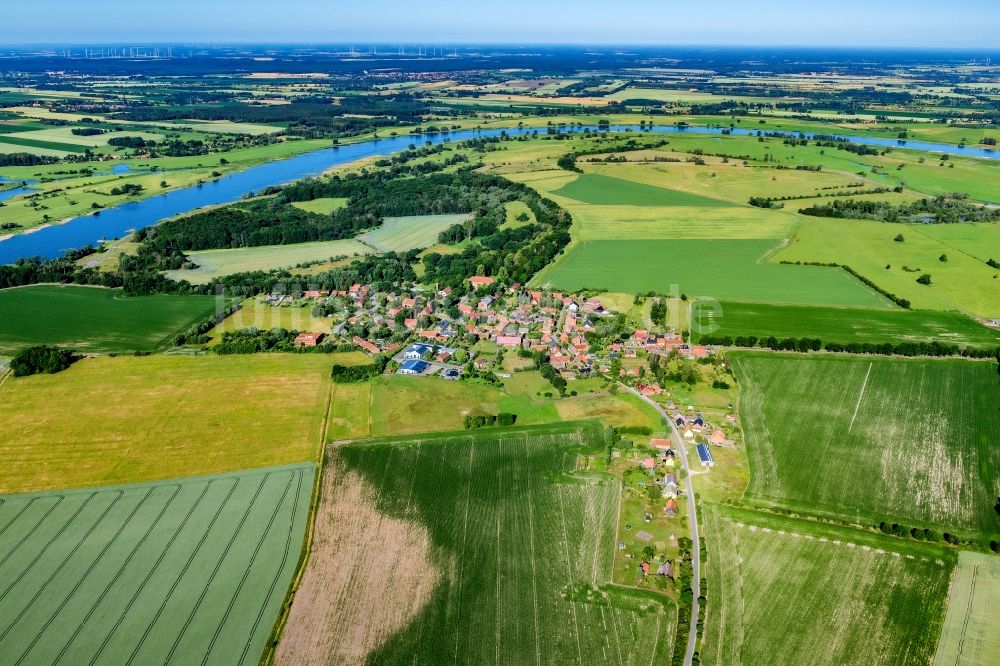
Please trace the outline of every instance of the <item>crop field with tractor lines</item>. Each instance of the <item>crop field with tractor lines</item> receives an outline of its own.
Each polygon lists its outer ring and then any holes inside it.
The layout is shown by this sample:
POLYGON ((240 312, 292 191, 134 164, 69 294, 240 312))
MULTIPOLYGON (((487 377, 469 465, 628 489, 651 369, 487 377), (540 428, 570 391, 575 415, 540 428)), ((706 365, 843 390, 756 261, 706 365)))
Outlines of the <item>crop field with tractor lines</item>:
POLYGON ((592 423, 565 423, 557 425, 367 441, 330 448, 317 521, 316 543, 275 656, 280 665, 320 660, 341 663, 577 663, 649 664, 669 657, 672 638, 673 608, 668 599, 609 585, 619 483, 610 476, 574 472, 577 455, 600 447, 601 431, 592 423))
POLYGON ((156 663, 258 664, 299 560, 315 467, 310 464, 219 476, 171 480, 149 485, 132 485, 30 495, 0 496, 0 649, 7 664, 156 663))
POLYGON ((707 572, 710 582, 701 663, 708 665, 755 665, 804 663, 833 666, 886 664, 891 666, 926 664, 932 658, 943 619, 954 555, 941 546, 908 542, 850 529, 754 512, 711 507, 704 514, 708 549, 707 572))
POLYGON ((994 535, 1000 533, 1000 519, 993 507, 1000 492, 1000 450, 994 445, 1000 437, 1000 388, 995 361, 935 360, 845 356, 810 356, 741 352, 730 355, 741 390, 741 416, 752 473, 747 497, 802 511, 828 513, 877 525, 882 520, 952 532, 994 535))

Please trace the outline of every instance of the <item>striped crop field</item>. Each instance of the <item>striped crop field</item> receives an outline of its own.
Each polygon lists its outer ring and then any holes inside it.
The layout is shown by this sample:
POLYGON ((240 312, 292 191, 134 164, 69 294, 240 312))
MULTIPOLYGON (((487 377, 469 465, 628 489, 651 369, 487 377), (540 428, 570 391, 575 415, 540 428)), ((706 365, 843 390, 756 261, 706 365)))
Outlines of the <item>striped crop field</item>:
POLYGON ((276 653, 276 663, 403 664, 639 664, 662 663, 669 659, 675 613, 668 598, 609 585, 620 485, 612 476, 574 471, 579 454, 599 451, 602 433, 595 425, 570 422, 551 426, 487 430, 359 442, 330 449, 316 521, 315 544, 276 653))
POLYGON ((704 573, 710 582, 700 663, 708 665, 808 664, 816 666, 925 665, 932 659, 943 620, 954 556, 945 546, 896 539, 865 531, 751 511, 710 506, 703 512, 708 553, 704 573))
POLYGON ((258 664, 300 558, 315 466, 309 464, 219 476, 166 481, 160 483, 0 497, 0 653, 8 664, 158 663, 258 664))
POLYGON ((947 614, 934 661, 934 666, 972 666, 1000 663, 1000 619, 996 611, 996 603, 1000 596, 1000 558, 990 555, 964 551, 959 554, 958 565, 951 591, 947 614))
POLYGON ((730 355, 741 390, 740 414, 746 438, 752 478, 746 494, 753 499, 813 513, 827 513, 875 524, 884 521, 960 533, 1000 534, 1000 517, 993 508, 1000 491, 1000 417, 1000 392, 996 361, 941 360, 822 355, 814 356, 741 352, 730 355))

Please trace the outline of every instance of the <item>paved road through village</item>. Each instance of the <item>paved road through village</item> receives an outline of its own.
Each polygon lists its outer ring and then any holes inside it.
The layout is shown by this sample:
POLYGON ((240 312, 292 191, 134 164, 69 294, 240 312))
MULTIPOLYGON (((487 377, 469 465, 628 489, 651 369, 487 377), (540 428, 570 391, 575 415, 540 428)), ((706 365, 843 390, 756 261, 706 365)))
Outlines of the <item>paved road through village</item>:
POLYGON ((697 641, 697 622, 699 611, 700 581, 700 546, 696 507, 693 486, 693 479, 688 462, 686 450, 680 435, 675 425, 663 407, 634 388, 621 384, 625 388, 658 411, 671 430, 671 434, 686 474, 686 492, 692 543, 692 583, 693 599, 691 613, 691 620, 687 648, 684 661, 685 666, 691 666, 697 641))

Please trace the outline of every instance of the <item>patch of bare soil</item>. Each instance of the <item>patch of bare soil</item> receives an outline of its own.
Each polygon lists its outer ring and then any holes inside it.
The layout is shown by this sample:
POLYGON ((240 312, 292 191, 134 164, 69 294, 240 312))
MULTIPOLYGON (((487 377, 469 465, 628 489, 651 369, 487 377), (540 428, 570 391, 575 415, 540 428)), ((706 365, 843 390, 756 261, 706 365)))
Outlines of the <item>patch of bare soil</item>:
POLYGON ((377 491, 359 475, 330 464, 324 472, 322 494, 316 518, 313 549, 275 656, 276 664, 363 664, 368 656, 418 615, 429 598, 442 573, 431 561, 432 546, 428 530, 418 523, 385 515, 376 507, 377 491))

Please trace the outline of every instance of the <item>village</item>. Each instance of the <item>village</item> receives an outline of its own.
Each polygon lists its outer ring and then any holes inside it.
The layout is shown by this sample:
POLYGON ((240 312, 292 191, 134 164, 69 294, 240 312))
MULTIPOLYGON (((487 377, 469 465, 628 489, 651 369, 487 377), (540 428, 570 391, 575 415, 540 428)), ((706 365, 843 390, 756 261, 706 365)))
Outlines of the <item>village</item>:
MULTIPOLYGON (((689 452, 693 474, 705 474, 717 464, 711 448, 733 448, 734 415, 715 413, 716 424, 693 404, 675 401, 670 386, 663 386, 647 368, 651 361, 675 358, 694 363, 707 363, 716 352, 713 348, 686 342, 681 331, 641 328, 609 331, 621 319, 596 296, 531 289, 516 285, 503 289, 490 277, 474 276, 464 291, 445 289, 434 292, 417 289, 385 293, 359 283, 339 292, 305 291, 298 300, 284 294, 267 297, 272 305, 309 302, 332 321, 329 333, 303 332, 295 342, 308 347, 320 344, 351 345, 373 356, 388 355, 387 373, 425 377, 430 381, 470 379, 495 372, 498 377, 508 377, 497 358, 505 352, 542 357, 568 383, 581 378, 598 377, 626 386, 659 403, 671 417, 659 427, 669 433, 673 427, 689 452)), ((684 507, 684 489, 688 479, 671 438, 648 433, 616 451, 607 468, 623 481, 623 505, 616 559, 616 573, 634 584, 667 591, 676 590, 688 527, 684 507)))

